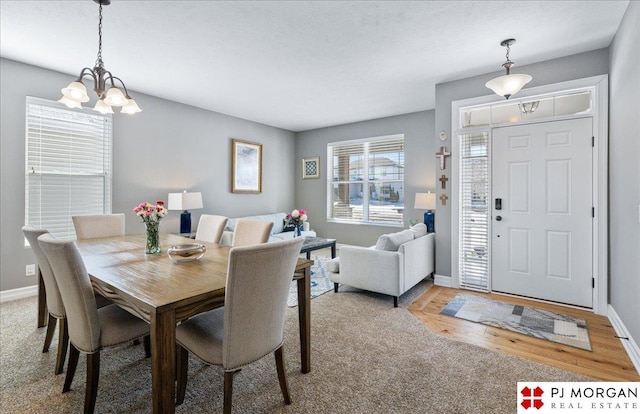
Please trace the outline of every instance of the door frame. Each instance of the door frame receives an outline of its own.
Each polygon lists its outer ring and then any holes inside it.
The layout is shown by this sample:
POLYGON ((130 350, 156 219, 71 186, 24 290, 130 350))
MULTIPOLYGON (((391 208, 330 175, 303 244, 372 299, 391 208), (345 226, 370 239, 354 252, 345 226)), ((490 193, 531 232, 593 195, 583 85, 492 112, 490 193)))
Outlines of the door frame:
MULTIPOLYGON (((593 132, 595 139, 592 164, 593 178, 593 206, 595 210, 593 229, 592 266, 595 282, 593 292, 593 310, 596 314, 607 315, 608 305, 608 74, 531 88, 520 91, 514 102, 530 100, 540 95, 557 94, 578 89, 591 89, 593 93, 593 104, 592 113, 587 115, 593 119, 593 132)), ((480 106, 503 102, 502 98, 495 95, 452 101, 451 137, 452 141, 452 170, 451 195, 451 273, 450 286, 460 288, 459 275, 459 174, 460 170, 458 154, 459 140, 458 135, 472 132, 487 131, 491 134, 493 128, 499 126, 520 125, 566 119, 584 118, 585 114, 547 118, 531 121, 526 121, 461 129, 459 122, 461 109, 470 106, 480 106)), ((491 154, 488 161, 491 170, 491 154)))

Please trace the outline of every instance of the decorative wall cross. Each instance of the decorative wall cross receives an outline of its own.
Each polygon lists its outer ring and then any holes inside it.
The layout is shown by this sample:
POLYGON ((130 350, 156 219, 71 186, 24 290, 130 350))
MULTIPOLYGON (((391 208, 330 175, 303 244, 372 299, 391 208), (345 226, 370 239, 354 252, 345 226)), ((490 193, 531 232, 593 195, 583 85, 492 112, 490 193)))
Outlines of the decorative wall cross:
POLYGON ((441 187, 442 189, 446 189, 446 183, 448 180, 448 178, 443 174, 439 179, 439 180, 441 183, 441 187))
POLYGON ((446 205, 446 201, 448 200, 448 196, 446 194, 442 194, 440 197, 440 198, 442 205, 446 205))
POLYGON ((440 147, 440 152, 436 153, 436 157, 440 158, 440 169, 443 170, 446 168, 446 157, 448 157, 452 154, 449 152, 447 152, 446 147, 440 147))

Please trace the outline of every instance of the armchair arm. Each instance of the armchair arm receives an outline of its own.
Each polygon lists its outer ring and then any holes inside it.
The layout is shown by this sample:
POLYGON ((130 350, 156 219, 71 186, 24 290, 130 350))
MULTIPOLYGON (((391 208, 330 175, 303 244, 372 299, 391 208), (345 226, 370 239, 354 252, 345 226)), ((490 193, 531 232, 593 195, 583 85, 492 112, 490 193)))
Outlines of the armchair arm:
POLYGON ((404 264, 403 253, 387 251, 355 246, 341 246, 340 251, 340 258, 339 273, 329 273, 330 279, 335 283, 343 283, 350 286, 371 291, 399 297, 403 284, 404 264))

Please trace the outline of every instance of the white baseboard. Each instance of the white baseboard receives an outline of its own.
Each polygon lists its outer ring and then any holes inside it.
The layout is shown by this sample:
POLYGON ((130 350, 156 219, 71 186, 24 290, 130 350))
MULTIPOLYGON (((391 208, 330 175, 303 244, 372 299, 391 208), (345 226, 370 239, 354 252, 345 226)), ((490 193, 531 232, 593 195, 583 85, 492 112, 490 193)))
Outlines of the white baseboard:
POLYGON ((37 295, 38 291, 37 285, 20 288, 10 290, 0 291, 0 303, 11 301, 37 295))
POLYGON ((451 282, 451 277, 434 274, 434 285, 439 286, 448 287, 452 287, 451 282))
POLYGON ((617 336, 629 339, 620 339, 625 349, 636 369, 636 370, 640 375, 640 348, 628 331, 626 327, 610 303, 608 309, 608 317, 612 324, 617 335, 617 336))

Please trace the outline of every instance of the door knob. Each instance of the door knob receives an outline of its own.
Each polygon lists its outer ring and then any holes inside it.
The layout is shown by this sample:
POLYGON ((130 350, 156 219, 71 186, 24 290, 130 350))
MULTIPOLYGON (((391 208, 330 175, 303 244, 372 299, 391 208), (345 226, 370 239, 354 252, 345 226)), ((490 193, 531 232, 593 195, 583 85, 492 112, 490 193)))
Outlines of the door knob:
POLYGON ((499 221, 503 220, 502 219, 502 217, 498 215, 497 217, 496 215, 496 220, 499 221))

